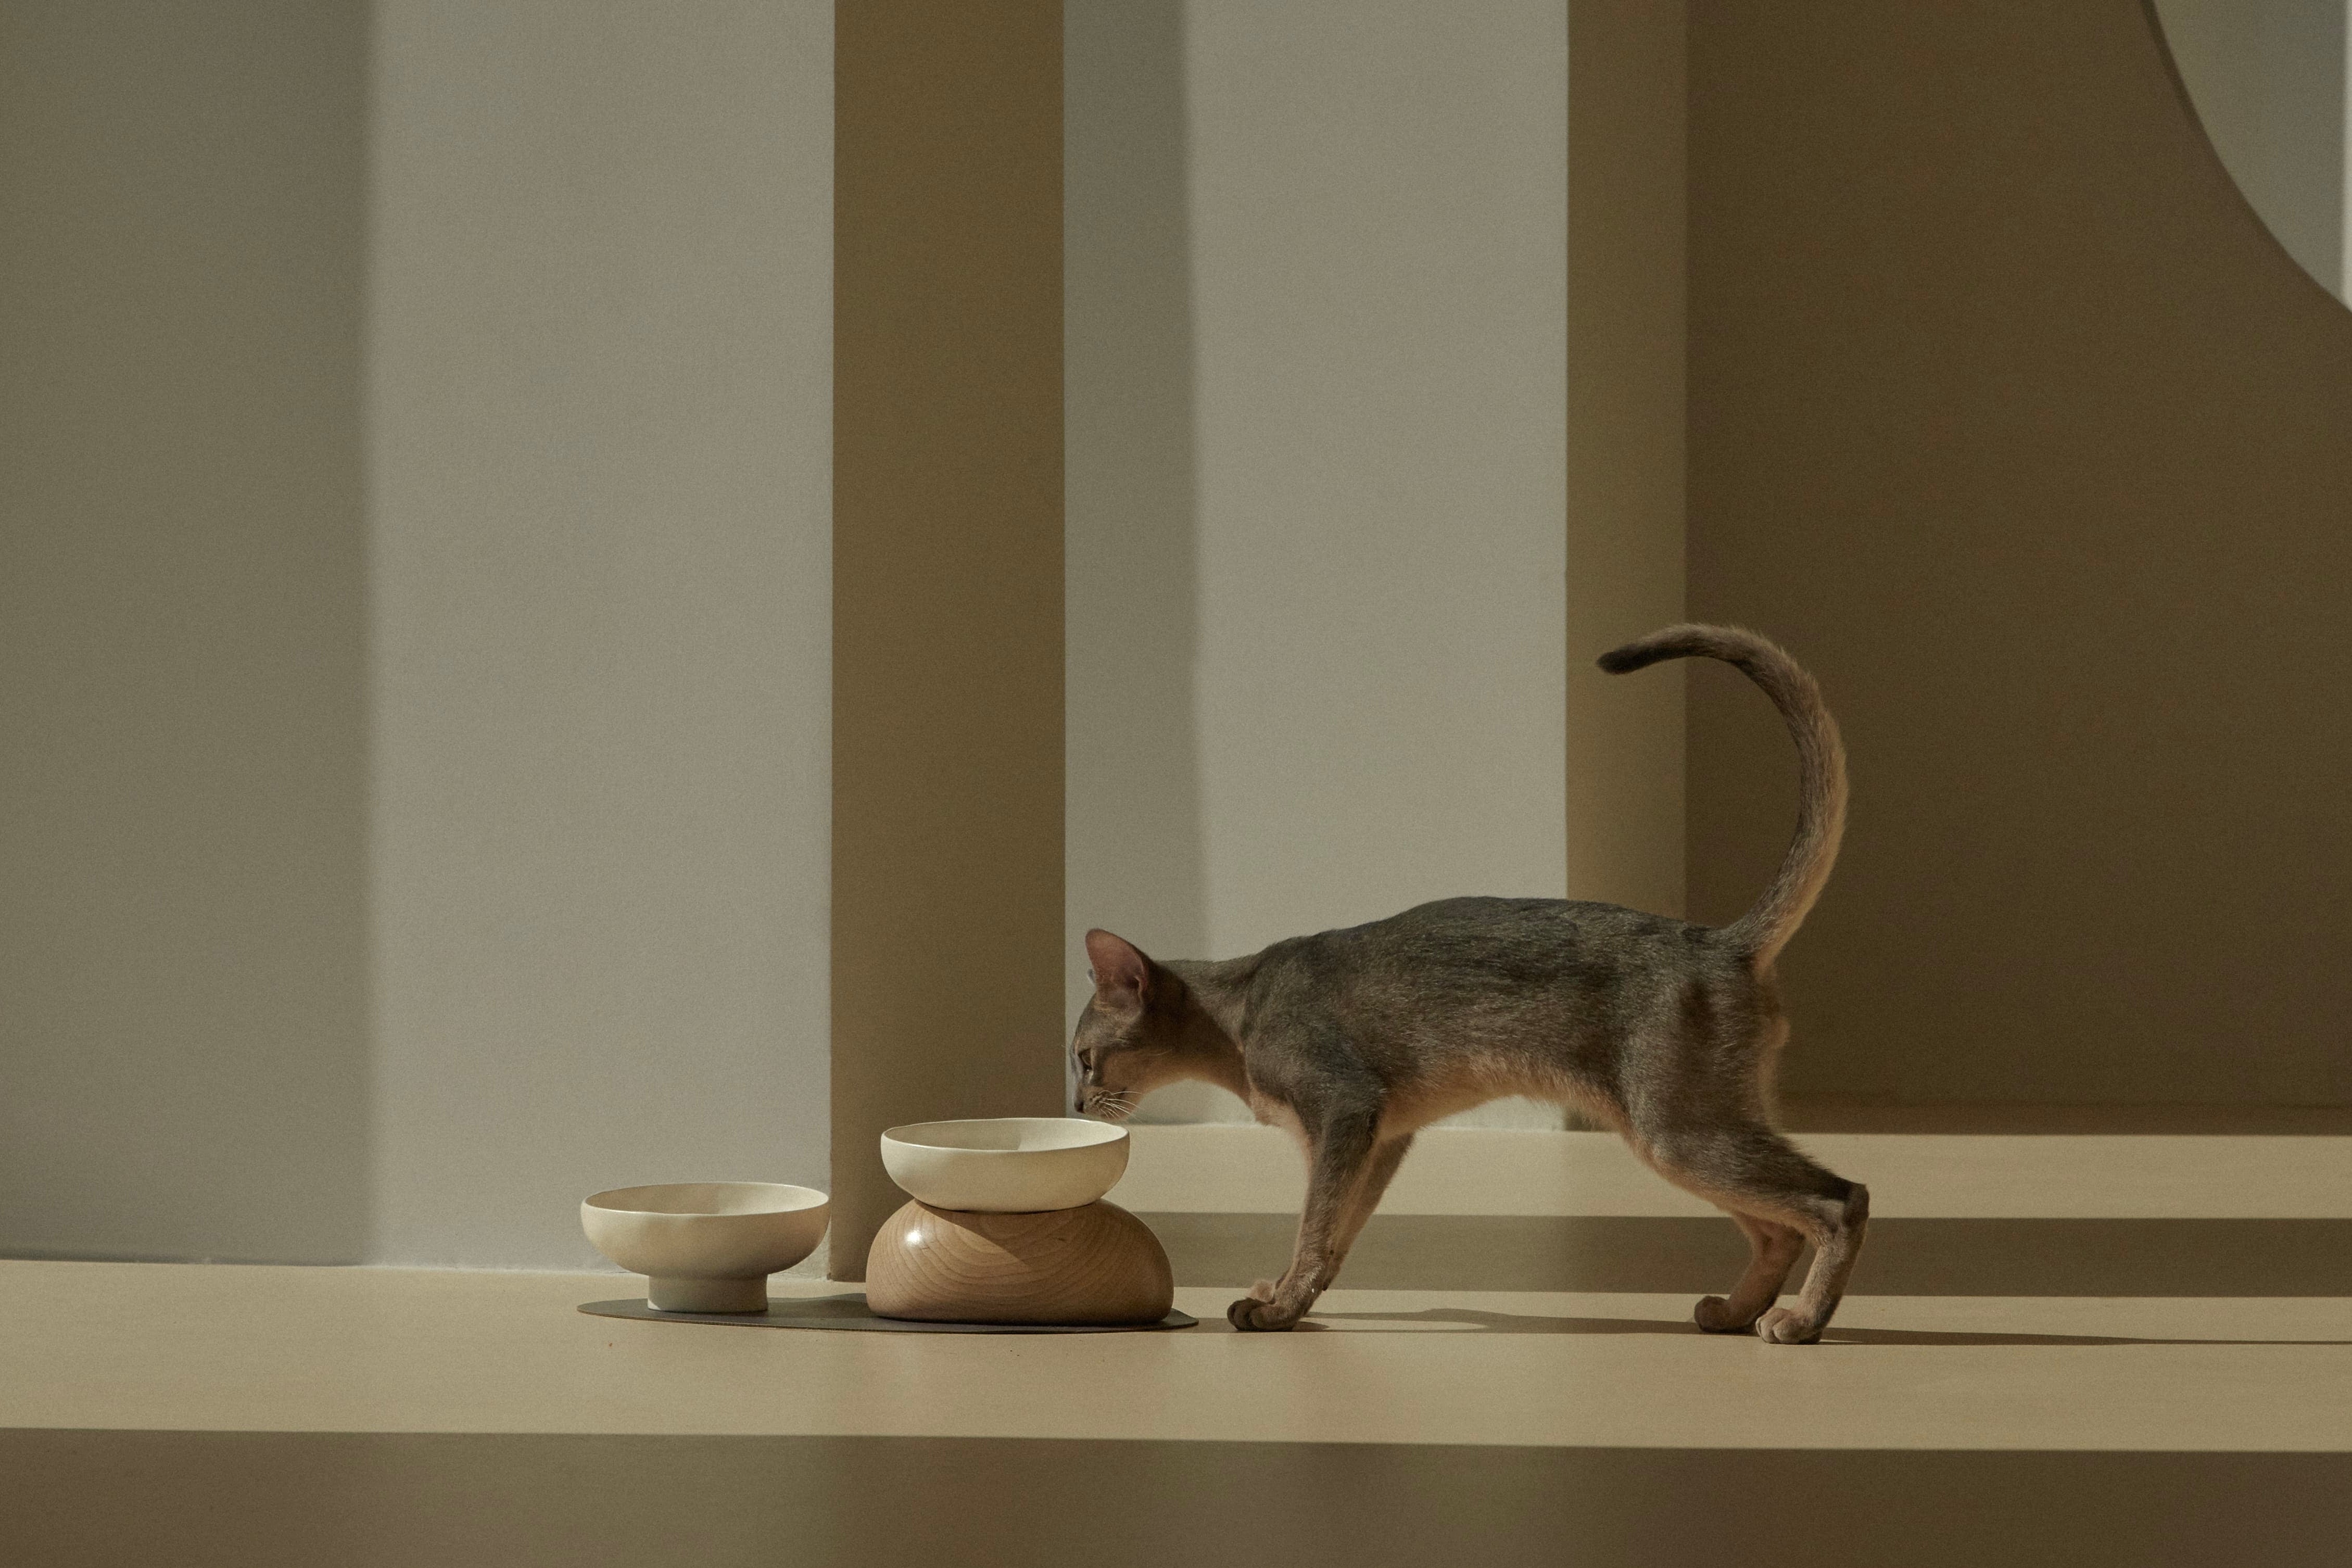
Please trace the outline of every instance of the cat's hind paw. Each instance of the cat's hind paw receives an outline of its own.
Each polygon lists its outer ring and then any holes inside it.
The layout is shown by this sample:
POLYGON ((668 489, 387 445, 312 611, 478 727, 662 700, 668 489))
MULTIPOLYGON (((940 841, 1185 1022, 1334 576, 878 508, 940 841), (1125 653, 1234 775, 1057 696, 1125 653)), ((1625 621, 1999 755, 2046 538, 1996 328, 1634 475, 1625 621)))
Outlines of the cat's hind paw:
POLYGON ((1740 1317, 1731 1311, 1728 1301, 1721 1296, 1708 1296, 1698 1301, 1694 1310, 1694 1321, 1702 1331, 1713 1333, 1745 1332, 1755 1321, 1753 1317, 1740 1317))
POLYGON ((1767 1343, 1804 1344, 1816 1342, 1821 1337, 1824 1324, 1814 1322, 1788 1309, 1776 1308, 1765 1312, 1755 1323, 1755 1333, 1767 1343))

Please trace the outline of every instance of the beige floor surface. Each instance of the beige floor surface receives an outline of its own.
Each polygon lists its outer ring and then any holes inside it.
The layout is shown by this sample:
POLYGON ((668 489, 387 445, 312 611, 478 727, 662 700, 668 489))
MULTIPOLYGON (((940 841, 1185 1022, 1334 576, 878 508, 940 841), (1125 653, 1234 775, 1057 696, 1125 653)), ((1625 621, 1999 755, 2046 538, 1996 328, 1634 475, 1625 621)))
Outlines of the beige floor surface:
MULTIPOLYGON (((2175 1126, 2119 1137, 2090 1121, 1925 1135, 1860 1119, 1801 1141, 1873 1187, 1877 1217, 1853 1295, 1822 1345, 1782 1348, 1692 1329, 1692 1295, 1727 1284, 1739 1250, 1727 1221, 1659 1181, 1604 1134, 1451 1131, 1425 1136, 1335 1289, 1297 1333, 1236 1336, 1221 1318, 1239 1282, 1281 1264, 1301 1180, 1297 1152, 1265 1129, 1139 1129, 1119 1201, 1159 1225, 1200 1328, 1172 1332, 1056 1337, 911 1336, 618 1321, 579 1314, 578 1302, 632 1293, 626 1275, 0 1261, 0 1562, 362 1568, 885 1562, 1169 1566, 1202 1560, 1302 1568, 1391 1563, 1860 1564, 2340 1563, 2352 1530, 2352 1139, 2310 1129, 2175 1126)), ((772 1293, 820 1297, 845 1287, 780 1278, 772 1293)))
MULTIPOLYGON (((12 1328, 0 1341, 0 1427, 262 1431, 837 1435, 1580 1446, 2352 1452, 2352 1303, 2342 1300, 1861 1298, 1850 1300, 1824 1345, 1784 1348, 1690 1330, 1687 1296, 1337 1290, 1326 1298, 1310 1330, 1287 1335, 1234 1335, 1219 1319, 1231 1289, 1186 1289, 1179 1303, 1205 1321, 1181 1332, 1066 1337, 899 1336, 624 1321, 578 1315, 577 1302, 626 1293, 615 1276, 17 1261, 0 1265, 12 1328)), ((791 1293, 822 1295, 841 1288, 793 1281, 791 1293)))

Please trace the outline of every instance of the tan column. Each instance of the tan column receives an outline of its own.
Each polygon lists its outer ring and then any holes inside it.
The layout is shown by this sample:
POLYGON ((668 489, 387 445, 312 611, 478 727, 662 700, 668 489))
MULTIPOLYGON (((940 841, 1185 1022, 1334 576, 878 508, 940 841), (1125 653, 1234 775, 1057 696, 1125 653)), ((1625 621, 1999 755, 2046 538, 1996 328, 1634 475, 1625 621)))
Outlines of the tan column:
POLYGON ((841 0, 836 11, 833 885, 832 1275, 861 1279, 869 1238, 901 1198, 878 1163, 877 1134, 895 1122, 946 1117, 1055 1113, 1061 1104, 1063 771, 1062 23, 1058 0, 841 0))
POLYGON ((1685 5, 1655 0, 1578 0, 1569 10, 1567 723, 1568 894, 1676 915, 1684 910, 1684 671, 1673 666, 1619 679, 1599 674, 1591 661, 1607 647, 1683 617, 1685 542, 1685 5))

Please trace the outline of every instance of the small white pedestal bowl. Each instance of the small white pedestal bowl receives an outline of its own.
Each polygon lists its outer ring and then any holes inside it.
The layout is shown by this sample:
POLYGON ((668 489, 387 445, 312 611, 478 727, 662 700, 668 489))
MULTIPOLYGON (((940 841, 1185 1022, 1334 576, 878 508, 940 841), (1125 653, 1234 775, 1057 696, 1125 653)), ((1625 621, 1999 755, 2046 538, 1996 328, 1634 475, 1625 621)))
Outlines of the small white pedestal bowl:
POLYGON ((880 1135, 881 1156, 891 1179, 919 1202, 939 1209, 987 1213, 1032 1213, 1080 1207, 1104 1196, 1124 1175, 1129 1153, 1129 1135, 1122 1127, 1077 1118, 1007 1118, 924 1122, 891 1128, 880 1135))
POLYGON ((827 1194, 798 1185, 760 1183, 691 1183, 625 1187, 592 1194, 580 1206, 583 1230, 600 1253, 620 1267, 649 1277, 647 1300, 654 1309, 685 1312, 760 1312, 768 1309, 767 1276, 803 1260, 814 1251, 827 1226, 827 1194))

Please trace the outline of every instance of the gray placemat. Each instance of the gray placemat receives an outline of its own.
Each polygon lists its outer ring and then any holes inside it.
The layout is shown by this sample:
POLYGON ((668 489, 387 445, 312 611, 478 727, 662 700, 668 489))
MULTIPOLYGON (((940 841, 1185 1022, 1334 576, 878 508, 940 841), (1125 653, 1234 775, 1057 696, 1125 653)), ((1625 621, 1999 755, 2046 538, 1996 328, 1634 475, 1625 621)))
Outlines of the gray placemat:
POLYGON ((879 1317, 868 1310, 863 1294, 806 1299, 772 1299, 767 1311, 757 1313, 696 1313, 653 1310, 643 1298, 581 1303, 577 1310, 586 1314, 639 1321, 756 1327, 849 1331, 1006 1334, 1091 1333, 1144 1331, 1194 1327, 1199 1320, 1174 1310, 1158 1321, 1138 1324, 1107 1325, 1067 1325, 919 1321, 879 1317))

